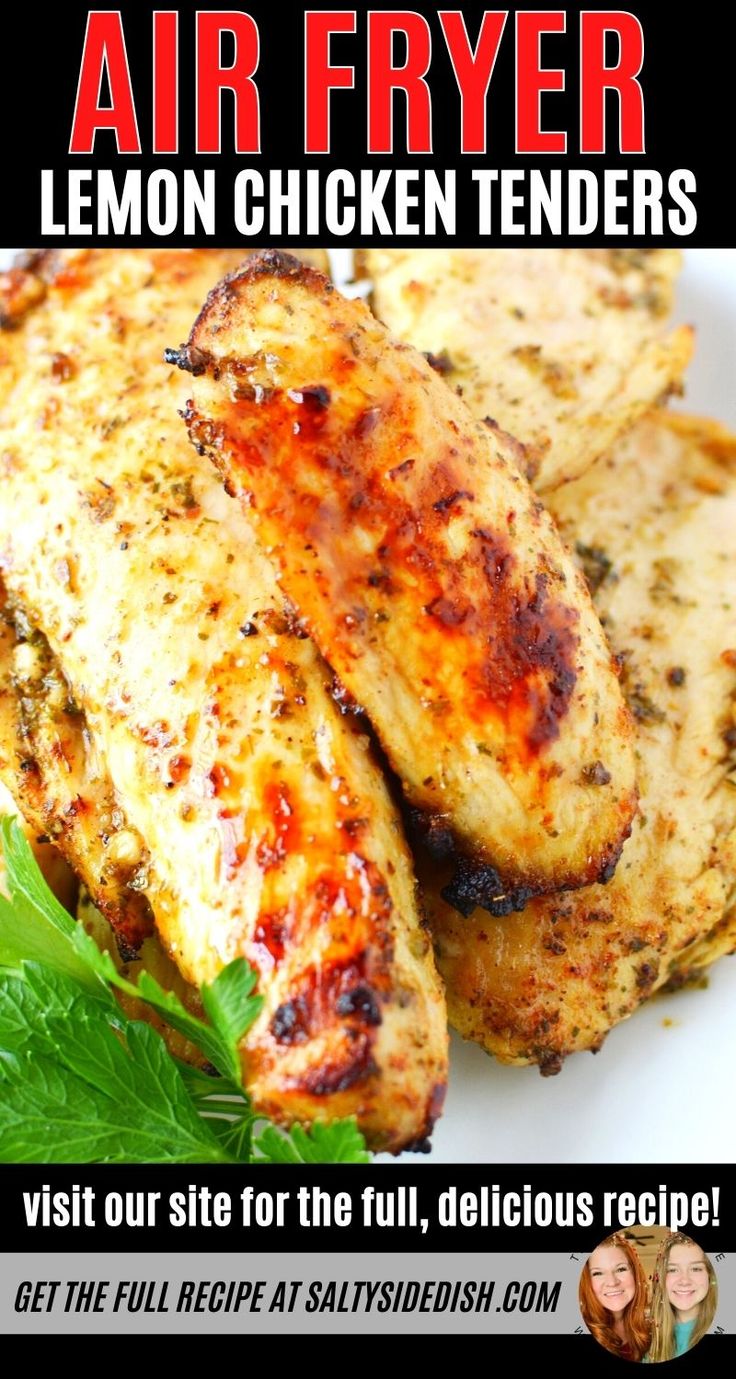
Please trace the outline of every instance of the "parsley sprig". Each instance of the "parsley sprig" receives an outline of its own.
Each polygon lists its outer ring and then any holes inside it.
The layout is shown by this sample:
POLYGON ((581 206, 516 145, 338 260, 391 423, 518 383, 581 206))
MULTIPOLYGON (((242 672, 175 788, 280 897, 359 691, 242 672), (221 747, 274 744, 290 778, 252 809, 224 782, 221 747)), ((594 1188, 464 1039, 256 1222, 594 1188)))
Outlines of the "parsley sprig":
POLYGON ((354 1118, 283 1131, 257 1117, 242 1081, 239 1045, 261 1010, 262 998, 255 993, 256 975, 243 957, 231 962, 200 992, 206 1019, 199 1019, 145 970, 134 983, 118 970, 112 958, 62 907, 46 884, 28 842, 15 819, 0 820, 9 901, 0 894, 0 1162, 286 1163, 367 1162, 370 1158, 354 1118), (125 1014, 115 995, 115 989, 152 1007, 165 1021, 198 1048, 220 1077, 213 1077, 172 1057, 161 1035, 149 1025, 125 1014))

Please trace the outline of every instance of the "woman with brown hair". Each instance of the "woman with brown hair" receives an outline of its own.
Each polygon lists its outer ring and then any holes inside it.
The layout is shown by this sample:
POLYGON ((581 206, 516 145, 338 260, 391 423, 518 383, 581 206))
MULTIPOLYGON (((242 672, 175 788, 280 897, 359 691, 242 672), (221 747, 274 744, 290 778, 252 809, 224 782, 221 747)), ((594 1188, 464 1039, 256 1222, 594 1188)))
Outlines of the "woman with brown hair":
POLYGON ((650 1346, 650 1326, 646 1316, 647 1288, 646 1277, 635 1248, 623 1235, 614 1234, 602 1242, 591 1254, 581 1275, 579 1294, 580 1310, 588 1329, 604 1348, 624 1359, 641 1361, 650 1346))
POLYGON ((717 1280, 712 1264, 699 1246, 684 1234, 679 1232, 668 1235, 661 1247, 653 1280, 652 1311, 652 1343, 647 1359, 651 1362, 665 1361, 678 1357, 697 1344, 711 1327, 717 1306, 717 1280))

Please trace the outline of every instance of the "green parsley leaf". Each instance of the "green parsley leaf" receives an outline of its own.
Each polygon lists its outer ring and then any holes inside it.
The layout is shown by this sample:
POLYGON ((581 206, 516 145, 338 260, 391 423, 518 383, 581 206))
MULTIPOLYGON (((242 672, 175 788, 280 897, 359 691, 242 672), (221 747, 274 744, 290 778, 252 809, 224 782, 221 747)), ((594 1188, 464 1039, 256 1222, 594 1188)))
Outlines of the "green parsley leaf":
POLYGON ((233 1162, 192 1104, 181 1076, 160 1035, 145 1023, 126 1020, 115 1004, 109 1005, 67 976, 37 964, 27 964, 21 977, 9 972, 0 973, 0 1162, 233 1162))
POLYGON ((218 975, 212 984, 204 984, 201 993, 203 1006, 213 1026, 230 1050, 237 1077, 239 1073, 240 1063, 238 1052, 239 1042, 254 1022, 263 1006, 263 997, 252 994, 257 983, 257 975, 243 958, 238 958, 227 965, 218 975))
POLYGON ((358 1129, 355 1117, 350 1117, 325 1124, 316 1122, 307 1130, 297 1125, 288 1132, 280 1132, 270 1125, 254 1142, 258 1157, 255 1162, 286 1163, 368 1163, 372 1155, 366 1150, 364 1137, 358 1129))
MULTIPOLYGON (((150 973, 142 971, 136 983, 129 982, 118 973, 113 983, 120 989, 143 1000, 160 1014, 166 1022, 197 1046, 212 1065, 223 1076, 239 1083, 241 1075, 240 1060, 236 1049, 228 1038, 223 1038, 219 1029, 204 1022, 187 1010, 175 992, 164 990, 150 973)), ((204 1004, 204 993, 207 988, 203 987, 201 994, 204 1004)))
POLYGON ((18 969, 25 958, 46 961, 53 967, 75 977, 86 986, 95 986, 95 977, 74 943, 78 925, 58 902, 46 884, 27 840, 15 819, 5 817, 0 820, 0 837, 5 858, 10 902, 0 895, 0 965, 18 969))
POLYGON ((200 991, 208 1023, 191 1014, 174 992, 167 991, 144 969, 135 983, 121 974, 112 958, 62 907, 47 886, 26 837, 14 819, 0 819, 10 901, 0 895, 0 1162, 213 1162, 367 1162, 371 1159, 353 1118, 284 1132, 269 1124, 253 1144, 254 1127, 264 1122, 255 1114, 243 1082, 239 1045, 262 1008, 262 997, 254 994, 258 976, 243 958, 236 959, 200 991), (150 1025, 128 1018, 113 995, 113 987, 151 1006, 163 1019, 195 1045, 220 1074, 216 1079, 173 1058, 160 1035, 150 1025))
POLYGON ((212 985, 203 987, 201 998, 212 1023, 208 1025, 188 1011, 175 993, 164 990, 151 974, 143 971, 135 984, 121 974, 112 959, 61 906, 45 882, 26 837, 15 820, 4 818, 0 823, 12 906, 0 898, 0 964, 16 967, 24 958, 35 958, 73 976, 89 988, 108 983, 152 1006, 170 1025, 196 1045, 219 1072, 235 1081, 240 1081, 240 1063, 237 1046, 261 1008, 263 998, 251 995, 257 979, 244 959, 237 959, 219 974, 212 985))

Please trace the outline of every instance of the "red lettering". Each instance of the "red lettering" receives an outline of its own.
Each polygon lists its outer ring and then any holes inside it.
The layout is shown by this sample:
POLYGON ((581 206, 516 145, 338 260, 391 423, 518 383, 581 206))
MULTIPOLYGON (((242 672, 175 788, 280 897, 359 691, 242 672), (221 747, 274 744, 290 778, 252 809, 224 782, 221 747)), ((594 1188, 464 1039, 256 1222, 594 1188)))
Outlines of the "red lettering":
POLYGON ((368 48, 369 52, 369 152, 373 154, 393 153, 393 97, 396 90, 405 92, 407 107, 407 151, 414 154, 431 153, 431 97, 425 77, 431 61, 431 33, 426 19, 418 13, 402 11, 371 11, 369 16, 368 48), (399 68, 393 66, 393 41, 395 33, 402 33, 406 36, 407 56, 405 65, 399 68))
POLYGON ((440 11, 439 17, 461 97, 461 150, 463 154, 472 153, 485 154, 487 145, 486 122, 486 97, 507 17, 509 11, 485 11, 475 49, 471 47, 462 11, 440 11))
POLYGON ((115 131, 118 154, 139 154, 141 150, 121 16, 118 11, 89 11, 71 135, 70 150, 71 154, 89 154, 93 152, 97 129, 111 129, 115 131), (102 81, 106 72, 108 81, 111 103, 107 108, 99 105, 102 81))
POLYGON ((356 11, 306 11, 305 17, 305 152, 315 154, 330 153, 330 90, 335 89, 354 89, 354 68, 350 66, 331 66, 329 59, 330 37, 333 32, 354 33, 356 28, 356 11))
POLYGON ((565 32, 565 11, 522 11, 516 15, 517 120, 516 153, 566 153, 566 133, 541 130, 540 96, 543 91, 564 91, 564 72, 559 69, 545 69, 541 67, 540 49, 542 32, 565 32))
POLYGON ((197 153, 202 154, 220 153, 221 149, 221 97, 224 90, 234 93, 235 108, 234 151, 239 154, 260 152, 260 115, 258 90, 253 80, 259 61, 259 35, 257 26, 251 16, 241 11, 200 11, 197 15, 197 153), (235 55, 233 65, 222 67, 221 42, 223 32, 232 34, 235 42, 235 55))
POLYGON ((178 153, 178 11, 155 11, 153 17, 154 104, 153 121, 153 151, 157 154, 178 153))
POLYGON ((607 89, 618 93, 619 121, 619 152, 633 154, 645 153, 643 89, 637 79, 643 65, 644 39, 641 24, 634 14, 626 12, 602 11, 589 11, 581 13, 581 152, 585 154, 603 154, 606 149, 605 99, 607 89), (619 40, 618 62, 612 67, 605 67, 605 33, 616 33, 619 40))

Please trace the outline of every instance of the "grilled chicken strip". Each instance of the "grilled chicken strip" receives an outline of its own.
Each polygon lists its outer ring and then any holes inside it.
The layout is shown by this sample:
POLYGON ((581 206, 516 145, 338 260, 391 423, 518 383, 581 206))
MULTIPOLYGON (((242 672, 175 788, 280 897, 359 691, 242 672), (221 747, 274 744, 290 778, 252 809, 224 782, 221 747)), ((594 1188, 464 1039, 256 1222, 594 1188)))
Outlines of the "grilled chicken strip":
POLYGON ((458 388, 475 416, 490 419, 522 441, 524 470, 540 492, 578 476, 643 413, 677 387, 692 351, 692 333, 686 328, 664 331, 682 256, 675 250, 524 249, 440 250, 377 249, 361 252, 361 266, 372 279, 374 311, 398 337, 427 352, 451 388, 458 388))
POLYGON ((86 726, 67 682, 43 635, 32 628, 24 611, 14 605, 0 583, 0 770, 31 830, 54 839, 83 882, 96 890, 100 909, 114 927, 122 955, 131 958, 152 931, 151 910, 144 892, 149 860, 141 838, 122 826, 122 817, 111 781, 97 754, 91 753, 86 726))
POLYGON ((187 420, 194 446, 211 455, 283 580, 284 588, 349 696, 365 709, 411 804, 424 818, 434 848, 455 848, 465 858, 449 894, 461 909, 477 902, 499 913, 524 903, 529 894, 588 883, 611 874, 636 805, 629 721, 607 645, 580 574, 512 458, 513 442, 473 420, 419 353, 395 343, 362 303, 343 299, 323 275, 276 251, 259 253, 211 293, 185 348, 170 356, 194 374, 187 420), (606 784, 592 794, 585 773, 600 761, 606 766, 606 784))
MULTIPOLYGON (((606 1032, 661 986, 697 971, 736 945, 736 438, 714 423, 662 414, 646 421, 582 479, 555 495, 555 512, 594 588, 597 607, 624 668, 624 684, 637 724, 640 812, 611 884, 532 903, 524 914, 499 922, 479 912, 463 922, 440 898, 441 878, 427 876, 425 893, 453 1025, 505 1062, 538 1062, 544 1072, 556 1071, 566 1053, 600 1047, 606 1032)), ((588 773, 588 788, 595 799, 606 774, 597 767, 588 773)))
POLYGON ((331 672, 300 631, 236 504, 228 499, 207 462, 197 460, 176 412, 185 400, 181 376, 163 362, 164 345, 185 332, 212 283, 241 257, 232 251, 136 251, 56 253, 5 279, 6 319, 20 302, 15 328, 0 335, 0 569, 7 599, 6 647, 12 663, 0 691, 0 710, 12 743, 0 749, 0 773, 27 815, 57 842, 131 952, 152 925, 186 980, 200 986, 239 954, 256 966, 266 1006, 243 1045, 244 1072, 257 1109, 283 1123, 355 1114, 372 1145, 395 1150, 424 1139, 440 1106, 446 1077, 446 1016, 428 937, 419 922, 411 864, 398 817, 360 726, 344 716, 330 694, 331 672))

